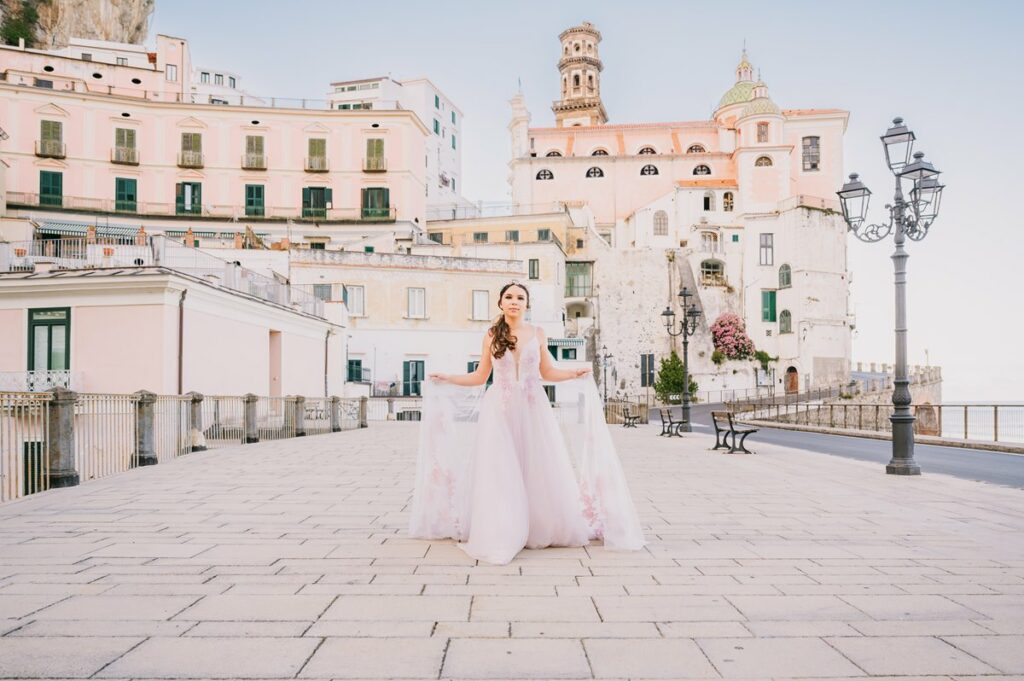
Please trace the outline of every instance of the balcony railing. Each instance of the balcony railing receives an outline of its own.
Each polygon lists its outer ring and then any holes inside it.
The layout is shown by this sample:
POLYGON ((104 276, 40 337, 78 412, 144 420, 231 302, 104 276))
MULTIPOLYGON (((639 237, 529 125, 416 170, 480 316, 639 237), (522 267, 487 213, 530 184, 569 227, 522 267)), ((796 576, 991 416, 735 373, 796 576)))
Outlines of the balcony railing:
POLYGON ((727 278, 724 274, 716 273, 702 273, 700 277, 700 284, 704 286, 715 286, 728 287, 728 282, 727 278))
POLYGON ((66 213, 119 213, 137 215, 141 217, 163 217, 179 215, 200 215, 208 219, 234 220, 249 217, 277 220, 300 219, 304 217, 332 221, 379 221, 396 220, 397 211, 395 207, 364 210, 358 207, 338 207, 314 209, 315 215, 303 216, 304 211, 299 206, 265 206, 261 215, 247 213, 244 203, 228 204, 192 203, 186 211, 183 202, 174 202, 116 201, 112 199, 51 195, 23 192, 7 192, 7 205, 9 209, 28 208, 51 208, 66 213), (135 209, 129 209, 134 202, 135 209))
POLYGON ((593 297, 593 284, 579 284, 566 282, 565 297, 573 298, 576 297, 593 297))
POLYGON ((305 158, 305 170, 308 172, 327 172, 329 169, 329 163, 327 157, 317 156, 305 158))
POLYGON ((131 165, 139 165, 139 154, 137 149, 132 147, 120 147, 114 147, 111 151, 111 163, 131 165))
POLYGON ((381 157, 365 157, 363 163, 363 170, 366 172, 386 172, 387 168, 387 162, 385 158, 381 157))
POLYGON ((66 145, 58 140, 37 140, 35 143, 35 154, 40 157, 55 158, 65 158, 66 154, 66 145))
POLYGON ((178 166, 185 168, 202 168, 204 165, 204 160, 202 152, 192 151, 181 151, 178 156, 178 166))
POLYGON ((68 389, 74 389, 75 380, 71 371, 63 370, 29 370, 31 371, 0 372, 0 392, 43 392, 56 387, 68 389))
POLYGON ((267 157, 263 154, 243 154, 241 163, 243 169, 252 170, 265 170, 267 167, 267 157))

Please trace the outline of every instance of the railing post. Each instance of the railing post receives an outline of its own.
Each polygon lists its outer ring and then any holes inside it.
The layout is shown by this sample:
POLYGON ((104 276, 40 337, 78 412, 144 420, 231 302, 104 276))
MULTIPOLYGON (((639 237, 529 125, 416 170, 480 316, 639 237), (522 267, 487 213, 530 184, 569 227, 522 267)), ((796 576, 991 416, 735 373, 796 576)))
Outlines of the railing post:
POLYGON ((185 395, 191 399, 190 406, 190 441, 191 445, 190 449, 192 452, 203 451, 207 450, 202 417, 202 405, 204 398, 203 394, 193 391, 185 395))
POLYGON ((388 407, 387 412, 387 420, 395 420, 394 409, 394 397, 387 397, 387 404, 388 407))
POLYGON ((359 413, 359 428, 368 428, 368 396, 360 396, 359 413))
POLYGON ((342 430, 341 419, 341 398, 337 396, 332 396, 330 399, 330 414, 331 432, 338 432, 342 430))
POLYGON ((295 428, 294 437, 302 437, 306 435, 304 424, 305 404, 305 397, 300 395, 295 397, 295 428))
POLYGON ((48 391, 52 396, 48 406, 49 454, 49 487, 54 488, 75 486, 79 484, 79 475, 75 467, 74 410, 77 396, 76 392, 56 386, 48 391))
POLYGON ((969 411, 968 405, 964 405, 964 438, 965 440, 969 439, 968 419, 969 411))
POLYGON ((244 406, 244 421, 243 444, 259 443, 259 436, 256 410, 257 410, 258 397, 255 394, 249 393, 243 396, 244 406))
POLYGON ((140 466, 156 465, 158 461, 155 449, 155 408, 156 394, 150 391, 140 390, 133 394, 137 399, 136 426, 138 460, 140 466))
POLYGON ((998 442, 999 415, 998 414, 998 405, 993 405, 994 413, 994 442, 998 442))

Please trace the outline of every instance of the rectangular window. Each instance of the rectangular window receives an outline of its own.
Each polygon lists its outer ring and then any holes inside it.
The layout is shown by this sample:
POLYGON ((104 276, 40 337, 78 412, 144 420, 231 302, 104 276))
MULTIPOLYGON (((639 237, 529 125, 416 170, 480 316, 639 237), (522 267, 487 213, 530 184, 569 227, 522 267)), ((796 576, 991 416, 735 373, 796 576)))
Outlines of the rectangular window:
POLYGON ((435 99, 435 108, 440 108, 440 102, 439 95, 435 94, 434 101, 435 99))
POLYGON ((537 235, 538 241, 551 241, 551 229, 539 229, 537 235))
POLYGON ((655 380, 655 374, 654 357, 653 353, 640 354, 641 364, 641 387, 653 387, 655 380))
POLYGON ((119 66, 127 66, 128 64, 128 58, 126 57, 116 57, 116 64, 119 66))
POLYGON ((81 59, 84 61, 92 61, 92 54, 90 53, 81 53, 81 59))
MULTIPOLYGON (((477 370, 480 362, 477 360, 471 360, 467 362, 467 373, 471 373, 477 370)), ((493 369, 492 372, 488 377, 486 381, 486 385, 490 386, 493 382, 493 369)))
POLYGON ((115 128, 115 145, 118 149, 135 150, 136 148, 136 130, 128 128, 115 128))
POLYGON ((772 290, 764 290, 761 297, 762 301, 762 321, 767 322, 776 322, 776 291, 772 290))
POLYGON ((364 246, 364 252, 367 253, 374 253, 375 251, 375 247, 373 246, 364 246))
POLYGON ((376 138, 366 139, 366 158, 364 170, 371 171, 386 171, 385 158, 384 139, 376 138))
POLYGON ((809 136, 802 138, 802 158, 803 170, 807 172, 815 172, 819 170, 820 160, 820 138, 816 136, 809 136))
POLYGON ((363 382, 362 359, 348 359, 347 382, 363 382))
POLYGON ((28 347, 28 371, 65 371, 70 369, 70 308, 41 308, 29 310, 28 347))
POLYGON ((528 277, 532 280, 536 280, 540 278, 540 264, 539 259, 528 259, 528 277))
POLYGON ((561 360, 577 360, 577 348, 561 348, 561 360))
POLYGON ((210 73, 208 72, 201 72, 200 79, 201 83, 206 84, 210 83, 210 73))
POLYGON ((363 219, 388 219, 390 216, 390 209, 389 188, 369 187, 361 189, 361 215, 363 219))
POLYGON ((421 319, 426 318, 425 301, 425 288, 407 287, 407 318, 421 319))
POLYGON ((307 218, 326 218, 329 203, 332 204, 332 188, 326 187, 304 187, 302 197, 302 217, 307 218))
POLYGON ((308 147, 307 170, 316 171, 326 171, 328 167, 326 151, 326 138, 310 138, 308 141, 308 147))
POLYGON ((310 250, 326 250, 326 243, 322 241, 314 241, 309 243, 310 250))
POLYGON ((434 118, 433 123, 433 129, 435 134, 440 134, 440 124, 438 120, 434 118))
POLYGON ((264 201, 265 191, 264 185, 260 184, 247 184, 245 187, 245 215, 251 217, 263 217, 265 214, 265 205, 264 201))
POLYGON ((489 319, 488 313, 489 309, 489 295, 487 290, 473 290, 472 295, 472 320, 485 320, 489 319))
POLYGON ((62 173, 53 171, 40 171, 39 180, 39 203, 43 206, 48 206, 61 207, 63 203, 62 186, 62 173))
POLYGON ((332 295, 331 288, 331 284, 313 284, 313 295, 317 298, 323 301, 330 301, 332 295))
POLYGON ((768 142, 769 124, 765 122, 761 122, 757 124, 757 142, 762 143, 768 142))
POLYGON ((454 133, 451 137, 451 147, 454 151, 456 148, 456 136, 454 133))
POLYGON ((176 214, 201 214, 202 210, 201 205, 201 183, 195 182, 184 182, 176 184, 176 214))
POLYGON ((229 86, 230 88, 235 89, 236 87, 237 82, 235 77, 231 76, 228 78, 229 86))
POLYGON ((738 243, 740 240, 739 234, 733 234, 731 240, 734 243, 738 243))
POLYGON ((488 243, 488 232, 473 232, 473 243, 488 243))
POLYGON ((347 285, 344 290, 344 299, 349 311, 349 314, 353 316, 365 316, 365 290, 364 286, 358 285, 359 286, 347 285))
POLYGON ((243 168, 256 169, 266 169, 266 159, 264 149, 264 136, 260 135, 247 135, 245 138, 245 146, 246 148, 243 168))
POLYGON ((565 296, 570 297, 592 296, 592 279, 593 264, 588 262, 565 262, 566 270, 566 283, 565 296))
POLYGON ((133 178, 115 178, 115 211, 137 212, 137 179, 133 178))
POLYGON ((201 133, 192 133, 186 132, 181 134, 181 152, 202 152, 202 137, 201 133))
POLYGON ((53 81, 46 79, 34 78, 34 86, 38 88, 53 89, 53 81))
POLYGON ((420 396, 422 382, 425 378, 425 362, 422 360, 408 360, 403 362, 403 396, 420 396))
POLYGON ((171 64, 167 64, 165 68, 165 75, 166 81, 171 82, 177 82, 178 77, 177 74, 177 65, 171 64))
POLYGON ((453 110, 451 113, 451 121, 454 126, 456 123, 456 114, 453 110))
POLYGON ((774 261, 773 246, 773 234, 769 233, 761 233, 760 238, 759 263, 761 265, 773 265, 774 261))
POLYGON ((519 242, 519 230, 506 230, 506 241, 515 242, 519 242))
POLYGON ((442 232, 429 232, 428 235, 428 239, 432 242, 439 244, 443 244, 443 236, 444 236, 442 232))
POLYGON ((224 83, 224 76, 221 74, 215 74, 214 79, 214 84, 217 85, 223 85, 224 83))
POLYGON ((65 156, 62 135, 62 122, 56 121, 42 120, 40 123, 40 138, 38 155, 46 157, 51 157, 62 158, 65 156))

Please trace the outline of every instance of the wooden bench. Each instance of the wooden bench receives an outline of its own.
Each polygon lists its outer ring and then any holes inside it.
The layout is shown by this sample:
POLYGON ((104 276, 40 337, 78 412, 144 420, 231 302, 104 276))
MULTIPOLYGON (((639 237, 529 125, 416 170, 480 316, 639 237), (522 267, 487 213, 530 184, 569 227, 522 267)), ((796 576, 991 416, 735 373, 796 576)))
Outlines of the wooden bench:
POLYGON ((629 406, 624 406, 622 415, 624 428, 636 428, 640 418, 638 414, 634 416, 629 406))
POLYGON ((758 431, 756 428, 737 428, 734 421, 734 414, 730 411, 711 411, 715 431, 716 443, 712 450, 728 449, 729 453, 735 453, 739 452, 751 454, 754 453, 747 449, 744 444, 746 437, 758 431), (733 443, 728 444, 728 439, 731 434, 733 443), (724 423, 729 425, 723 428, 724 423), (737 437, 740 438, 737 446, 737 437))
POLYGON ((688 423, 683 420, 675 420, 672 415, 671 408, 659 408, 662 425, 662 429, 661 436, 682 436, 682 428, 688 423))

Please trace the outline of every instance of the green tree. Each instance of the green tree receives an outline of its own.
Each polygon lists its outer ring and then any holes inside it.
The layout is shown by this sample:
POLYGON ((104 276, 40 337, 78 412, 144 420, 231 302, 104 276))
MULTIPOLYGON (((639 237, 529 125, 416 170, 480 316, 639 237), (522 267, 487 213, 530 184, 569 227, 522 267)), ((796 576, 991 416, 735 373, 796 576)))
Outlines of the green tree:
POLYGON ((33 47, 35 43, 35 34, 38 15, 36 7, 38 0, 21 0, 21 2, 12 3, 8 12, 4 15, 2 24, 0 24, 0 41, 8 45, 17 45, 19 40, 24 38, 26 47, 33 47))
MULTIPOLYGON (((659 401, 663 403, 680 403, 682 399, 683 388, 684 364, 674 350, 669 357, 661 359, 661 365, 654 386, 655 392, 659 401)), ((691 397, 697 393, 698 385, 690 375, 689 388, 691 397)))

